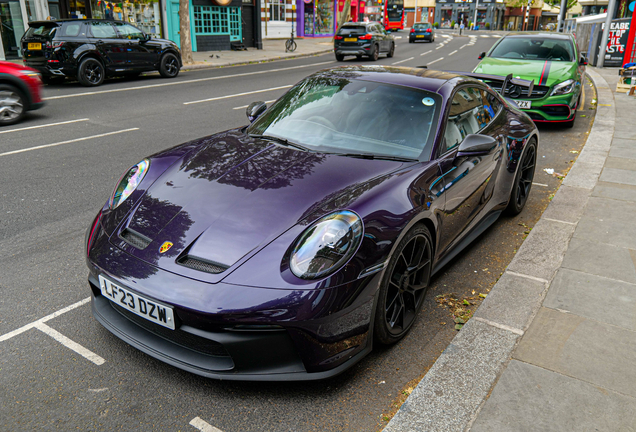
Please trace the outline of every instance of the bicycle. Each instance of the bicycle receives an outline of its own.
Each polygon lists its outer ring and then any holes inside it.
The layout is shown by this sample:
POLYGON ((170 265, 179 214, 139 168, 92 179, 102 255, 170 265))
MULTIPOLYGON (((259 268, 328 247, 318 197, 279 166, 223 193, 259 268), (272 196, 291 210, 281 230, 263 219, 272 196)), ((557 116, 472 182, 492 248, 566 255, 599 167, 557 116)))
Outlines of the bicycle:
POLYGON ((294 40, 294 33, 292 28, 291 37, 291 38, 287 40, 286 39, 285 47, 285 51, 288 52, 294 52, 297 47, 297 45, 295 41, 294 40))

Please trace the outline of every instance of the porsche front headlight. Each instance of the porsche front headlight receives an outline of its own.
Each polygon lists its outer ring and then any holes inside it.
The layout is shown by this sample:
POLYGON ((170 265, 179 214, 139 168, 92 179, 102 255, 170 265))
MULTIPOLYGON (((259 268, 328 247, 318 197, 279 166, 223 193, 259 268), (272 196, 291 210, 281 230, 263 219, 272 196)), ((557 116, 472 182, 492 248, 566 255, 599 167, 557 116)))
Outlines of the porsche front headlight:
POLYGON ((332 213, 320 219, 307 229, 303 233, 296 241, 292 250, 290 261, 290 268, 294 275, 303 279, 318 279, 323 278, 335 272, 343 266, 356 252, 363 236, 363 226, 362 221, 356 213, 346 210, 332 213))
POLYGON ((575 85, 575 81, 571 79, 562 82, 556 85, 551 93, 551 97, 553 95, 562 95, 570 93, 574 90, 575 85))
POLYGON ((110 199, 109 206, 111 209, 115 209, 129 197, 142 181, 146 174, 150 165, 149 159, 145 159, 140 162, 131 168, 122 176, 115 189, 110 199))

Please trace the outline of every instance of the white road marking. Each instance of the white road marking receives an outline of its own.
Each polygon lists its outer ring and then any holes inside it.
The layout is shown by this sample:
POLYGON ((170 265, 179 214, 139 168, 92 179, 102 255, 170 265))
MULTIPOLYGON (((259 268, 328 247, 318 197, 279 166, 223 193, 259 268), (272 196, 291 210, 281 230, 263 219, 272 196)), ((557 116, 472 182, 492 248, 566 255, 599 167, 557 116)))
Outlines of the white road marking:
POLYGON ((533 182, 532 181, 532 185, 547 187, 549 186, 546 184, 539 183, 533 182))
POLYGON ((441 36, 445 38, 450 38, 451 36, 450 35, 442 34, 441 36))
POLYGON ((414 59, 414 57, 410 57, 412 58, 408 58, 391 64, 394 65, 395 65, 409 61, 414 59))
POLYGON ((430 51, 425 52, 419 55, 422 56, 423 56, 427 54, 432 52, 432 50, 428 50, 430 51))
POLYGON ((480 35, 480 37, 484 38, 488 38, 491 36, 485 35, 480 35))
MULTIPOLYGON (((234 107, 233 109, 235 110, 244 109, 248 107, 250 105, 243 105, 245 106, 234 107)), ((268 104, 272 103, 276 101, 276 99, 273 100, 265 101, 266 104, 268 104)))
POLYGON ((189 424, 201 431, 204 432, 222 432, 221 430, 209 424, 200 418, 199 417, 195 417, 189 424))
POLYGON ((11 332, 5 334, 0 337, 0 342, 7 340, 22 333, 35 327, 37 323, 43 323, 72 310, 85 304, 90 301, 90 296, 84 299, 71 305, 59 310, 36 321, 28 324, 11 332))
POLYGON ((42 128, 54 126, 63 125, 73 123, 87 121, 89 121, 88 117, 83 119, 80 119, 60 122, 48 124, 19 128, 18 129, 4 130, 0 131, 0 134, 10 133, 15 132, 29 130, 42 128))
POLYGON ((188 102, 182 103, 185 105, 195 104, 198 103, 207 102, 225 99, 242 96, 258 93, 268 92, 271 91, 289 88, 293 85, 287 85, 285 86, 275 87, 267 89, 258 90, 247 92, 230 95, 218 97, 195 101, 188 102))
POLYGON ((34 327, 43 332, 73 351, 99 366, 106 362, 102 357, 101 357, 87 349, 68 338, 42 322, 37 322, 34 327))
POLYGON ((395 39, 402 39, 402 36, 394 36, 395 39))
POLYGON ((285 68, 280 68, 263 71, 250 72, 204 78, 157 84, 146 85, 140 86, 116 89, 89 92, 44 98, 47 100, 59 99, 94 95, 146 89, 169 86, 202 82, 238 77, 255 75, 276 72, 298 69, 335 63, 335 61, 329 61, 325 62, 322 62, 285 68))
POLYGON ((434 64, 435 63, 444 59, 444 57, 441 57, 441 58, 434 60, 428 63, 428 65, 434 64))
POLYGON ((437 47, 436 50, 439 49, 443 48, 444 45, 441 45, 437 47))
POLYGON ((456 50, 452 52, 447 55, 449 56, 453 55, 458 52, 458 50, 456 50))
POLYGON ((0 157, 21 153, 51 147, 72 143, 113 135, 132 131, 139 130, 139 128, 131 128, 127 129, 101 134, 70 140, 60 142, 56 143, 37 146, 24 149, 0 153, 0 157))
POLYGON ((459 49, 463 49, 465 47, 469 45, 467 44, 462 45, 459 49))

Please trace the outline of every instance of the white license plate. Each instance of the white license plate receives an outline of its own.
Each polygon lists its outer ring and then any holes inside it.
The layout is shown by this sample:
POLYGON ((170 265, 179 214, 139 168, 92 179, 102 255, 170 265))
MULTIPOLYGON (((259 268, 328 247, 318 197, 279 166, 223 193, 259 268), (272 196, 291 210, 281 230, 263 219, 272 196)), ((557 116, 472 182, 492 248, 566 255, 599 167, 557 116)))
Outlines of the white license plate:
POLYGON ((101 292, 105 297, 133 313, 159 325, 175 330, 174 316, 172 308, 166 306, 142 296, 137 295, 129 290, 118 285, 105 278, 100 275, 99 278, 101 292))
POLYGON ((524 109, 530 109, 531 107, 531 101, 518 100, 514 101, 516 102, 519 108, 524 109))

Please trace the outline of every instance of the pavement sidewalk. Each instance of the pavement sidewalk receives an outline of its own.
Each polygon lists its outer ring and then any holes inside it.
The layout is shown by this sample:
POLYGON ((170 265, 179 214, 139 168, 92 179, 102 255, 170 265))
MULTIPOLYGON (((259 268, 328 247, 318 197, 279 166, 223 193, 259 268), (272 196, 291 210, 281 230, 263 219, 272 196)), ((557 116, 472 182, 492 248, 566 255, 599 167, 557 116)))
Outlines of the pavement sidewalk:
POLYGON ((388 432, 407 431, 575 431, 636 431, 636 257, 636 122, 636 98, 614 92, 618 78, 617 69, 598 69, 590 67, 588 73, 597 90, 598 108, 594 123, 585 146, 554 198, 500 279, 472 318, 460 331, 384 430, 388 432))

